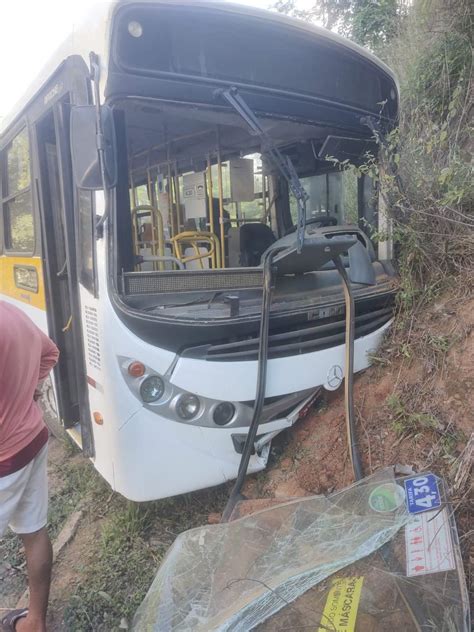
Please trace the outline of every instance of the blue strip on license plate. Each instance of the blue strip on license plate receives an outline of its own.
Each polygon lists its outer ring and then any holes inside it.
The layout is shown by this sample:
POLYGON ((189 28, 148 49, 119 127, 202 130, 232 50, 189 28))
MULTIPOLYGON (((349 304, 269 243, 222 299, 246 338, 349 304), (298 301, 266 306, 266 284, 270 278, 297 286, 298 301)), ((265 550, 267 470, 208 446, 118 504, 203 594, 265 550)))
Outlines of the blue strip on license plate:
POLYGON ((404 483, 406 494, 406 502, 409 513, 418 513, 434 509, 441 505, 441 500, 436 476, 432 474, 425 474, 414 478, 406 479, 404 483))

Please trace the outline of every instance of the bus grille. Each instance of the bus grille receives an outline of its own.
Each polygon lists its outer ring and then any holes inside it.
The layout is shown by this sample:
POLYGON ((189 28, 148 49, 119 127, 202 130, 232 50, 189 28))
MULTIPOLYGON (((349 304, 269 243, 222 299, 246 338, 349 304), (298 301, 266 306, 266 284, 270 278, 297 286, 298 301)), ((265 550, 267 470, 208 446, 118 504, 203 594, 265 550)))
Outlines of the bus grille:
MULTIPOLYGON (((343 317, 335 321, 315 325, 311 324, 295 329, 279 333, 274 333, 269 336, 269 358, 274 358, 313 352, 345 343, 345 319, 343 317)), ((259 337, 255 336, 220 344, 205 345, 188 349, 183 353, 183 357, 190 357, 204 359, 211 361, 229 361, 256 360, 258 355, 259 337)), ((375 331, 387 323, 392 317, 394 307, 384 307, 368 313, 357 315, 355 322, 355 335, 356 339, 369 334, 375 331)))

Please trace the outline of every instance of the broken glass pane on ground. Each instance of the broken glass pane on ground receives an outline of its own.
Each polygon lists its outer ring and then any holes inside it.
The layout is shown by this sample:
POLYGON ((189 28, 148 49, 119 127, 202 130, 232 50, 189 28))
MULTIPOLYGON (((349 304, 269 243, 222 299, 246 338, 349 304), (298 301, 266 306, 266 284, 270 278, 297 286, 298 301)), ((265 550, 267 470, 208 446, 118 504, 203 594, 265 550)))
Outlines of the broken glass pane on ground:
MULTIPOLYGON (((470 630, 465 582, 454 523, 443 483, 438 479, 440 505, 432 509, 423 507, 420 513, 410 514, 407 508, 404 480, 394 478, 393 470, 383 470, 341 491, 328 496, 307 497, 272 506, 224 524, 205 526, 182 533, 169 550, 148 593, 135 616, 133 627, 136 632, 229 631, 247 632, 252 629, 263 631, 310 629, 320 631, 366 632, 436 630, 449 632, 470 630)), ((418 482, 420 489, 426 488, 420 474, 418 482)))

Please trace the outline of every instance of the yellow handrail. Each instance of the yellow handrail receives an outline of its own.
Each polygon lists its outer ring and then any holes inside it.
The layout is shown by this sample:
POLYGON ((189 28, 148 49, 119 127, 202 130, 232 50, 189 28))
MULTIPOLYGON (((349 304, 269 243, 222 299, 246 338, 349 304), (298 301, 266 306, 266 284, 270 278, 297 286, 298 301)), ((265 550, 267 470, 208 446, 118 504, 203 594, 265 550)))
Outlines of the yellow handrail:
POLYGON ((204 269, 203 260, 210 259, 210 267, 221 268, 220 246, 218 238, 214 233, 203 231, 186 231, 178 234, 169 240, 173 244, 174 256, 184 264, 193 261, 198 260, 202 269, 204 269), (196 254, 185 256, 182 248, 185 244, 190 245, 196 254), (209 251, 202 253, 198 247, 202 244, 209 246, 209 251))
MULTIPOLYGON (((210 155, 208 155, 207 162, 207 187, 208 197, 209 215, 210 233, 215 234, 214 218, 213 197, 212 165, 210 155)), ((213 268, 217 267, 216 264, 216 255, 213 258, 213 268)))
MULTIPOLYGON (((139 225, 139 215, 145 214, 149 213, 151 222, 153 239, 147 242, 151 245, 152 254, 155 256, 165 256, 165 240, 163 220, 162 215, 158 208, 151 205, 138 205, 133 208, 131 212, 133 225, 134 225, 134 239, 133 237, 135 254, 140 255, 138 239, 140 226, 139 225)), ((162 269, 163 264, 159 263, 159 269, 162 269)))
POLYGON ((219 211, 219 230, 221 253, 221 259, 223 263, 223 267, 225 267, 225 239, 224 218, 223 185, 222 163, 221 158, 220 148, 220 144, 219 127, 217 127, 217 150, 218 182, 219 211))

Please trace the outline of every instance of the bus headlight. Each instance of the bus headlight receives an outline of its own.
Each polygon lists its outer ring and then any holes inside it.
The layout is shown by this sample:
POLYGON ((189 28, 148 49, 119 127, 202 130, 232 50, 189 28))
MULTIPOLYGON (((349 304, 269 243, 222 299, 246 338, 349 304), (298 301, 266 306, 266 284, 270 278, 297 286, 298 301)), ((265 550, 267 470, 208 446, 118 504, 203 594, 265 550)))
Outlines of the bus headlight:
POLYGON ((234 416, 235 412, 235 406, 230 402, 222 402, 215 407, 213 414, 213 420, 215 424, 221 426, 225 425, 231 421, 234 416))
POLYGON ((130 21, 128 24, 128 31, 131 36, 136 38, 140 38, 142 36, 143 32, 143 28, 141 24, 137 21, 130 21))
POLYGON ((179 417, 184 420, 190 420, 194 418, 199 412, 201 404, 199 399, 196 395, 189 393, 185 393, 179 397, 176 403, 176 411, 179 417))
POLYGON ((152 403, 157 401, 163 396, 165 388, 163 380, 159 376, 153 375, 148 377, 141 383, 140 388, 140 395, 142 399, 145 403, 152 403))

